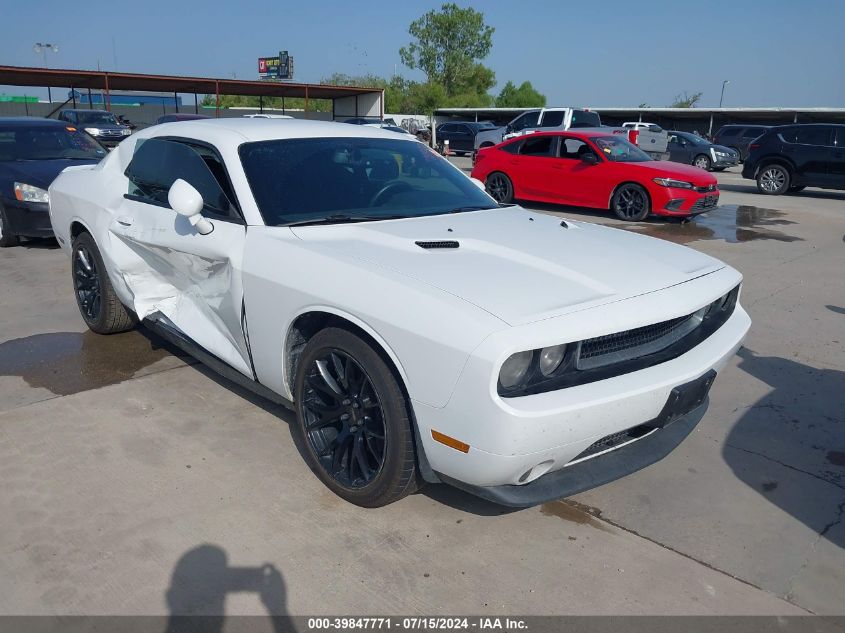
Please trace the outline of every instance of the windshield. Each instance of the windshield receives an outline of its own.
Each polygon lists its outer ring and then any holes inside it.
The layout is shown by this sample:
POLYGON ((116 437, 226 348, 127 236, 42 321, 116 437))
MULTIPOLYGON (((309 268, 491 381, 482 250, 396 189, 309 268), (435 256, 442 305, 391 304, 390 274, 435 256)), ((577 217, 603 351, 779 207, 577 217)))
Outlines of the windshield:
POLYGON ((695 134, 683 134, 685 135, 678 134, 678 136, 690 142, 695 145, 710 145, 709 141, 700 137, 695 134))
POLYGON ((496 207, 496 202, 446 160, 415 140, 331 137, 325 138, 291 139, 245 143, 239 150, 244 169, 257 204, 266 224, 275 226, 334 217, 376 219, 392 217, 416 217, 496 207))
POLYGON ((107 152, 103 147, 88 135, 70 126, 66 127, 41 125, 37 126, 0 126, 0 161, 72 159, 88 159, 99 160, 105 156, 107 152))
POLYGON ((570 128, 588 128, 601 127, 601 120, 599 114, 595 112, 580 110, 573 110, 570 128))
POLYGON ((644 162, 653 160, 646 153, 626 140, 617 136, 608 136, 606 137, 596 137, 591 139, 596 145, 606 159, 615 162, 644 162))
POLYGON ((104 125, 118 125, 118 122, 113 114, 106 112, 77 112, 77 120, 80 125, 93 125, 97 124, 104 125))

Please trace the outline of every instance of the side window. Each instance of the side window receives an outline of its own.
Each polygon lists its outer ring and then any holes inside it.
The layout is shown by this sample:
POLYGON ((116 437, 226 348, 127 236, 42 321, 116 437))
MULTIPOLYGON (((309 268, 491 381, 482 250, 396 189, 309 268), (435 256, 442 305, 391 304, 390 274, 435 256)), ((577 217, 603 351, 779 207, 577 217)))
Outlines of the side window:
POLYGON ((537 111, 535 112, 528 112, 517 118, 511 125, 511 129, 515 132, 530 127, 536 127, 541 112, 537 111))
POLYGON ((453 133, 455 130, 455 125, 451 124, 443 124, 438 130, 439 133, 447 133, 445 134, 453 133))
POLYGON ((519 154, 523 141, 519 140, 520 141, 511 142, 501 146, 500 150, 512 154, 519 154))
POLYGON ((582 140, 574 138, 562 138, 559 151, 559 158, 580 160, 585 153, 594 153, 588 144, 582 140))
POLYGON ((472 131, 468 126, 464 125, 459 125, 457 130, 460 134, 472 135, 472 131))
POLYGON ((540 156, 552 156, 552 148, 555 137, 553 136, 541 136, 539 137, 533 137, 525 140, 519 153, 523 155, 540 156))
POLYGON ((836 144, 838 148, 845 147, 845 126, 836 128, 836 144))
POLYGON ((795 138, 794 143, 800 144, 824 146, 828 146, 832 144, 831 135, 832 129, 828 127, 809 126, 802 128, 800 127, 795 129, 795 138))
POLYGON ((755 128, 746 128, 743 132, 741 137, 749 139, 754 139, 758 137, 764 133, 764 128, 755 128))
MULTIPOLYGON (((125 173, 129 181, 128 196, 138 200, 161 206, 168 206, 167 194, 174 181, 181 178, 197 189, 203 197, 205 211, 227 217, 237 217, 237 213, 232 203, 206 161, 194 147, 175 141, 153 138, 140 141, 136 147, 134 155, 125 173)), ((225 171, 221 175, 225 178, 225 171)))
POLYGON ((563 124, 565 113, 564 111, 552 111, 550 112, 545 112, 540 126, 544 128, 549 127, 561 127, 563 124))
POLYGON ((726 128, 720 132, 719 136, 726 138, 734 137, 739 135, 741 128, 726 128))

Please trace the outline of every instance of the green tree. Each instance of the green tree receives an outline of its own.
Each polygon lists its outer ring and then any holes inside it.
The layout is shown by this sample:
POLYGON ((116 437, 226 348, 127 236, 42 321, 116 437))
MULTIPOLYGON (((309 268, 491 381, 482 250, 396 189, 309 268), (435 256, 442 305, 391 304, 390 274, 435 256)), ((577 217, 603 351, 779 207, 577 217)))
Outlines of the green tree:
MULTIPOLYGON (((402 61, 408 68, 424 70, 429 83, 440 83, 449 97, 465 92, 475 78, 479 78, 478 60, 486 58, 491 49, 494 29, 484 23, 483 14, 471 8, 462 9, 453 3, 445 3, 439 12, 432 10, 410 24, 409 33, 415 40, 399 50, 402 61)), ((490 86, 472 91, 484 93, 490 86)))
POLYGON ((690 94, 686 90, 684 92, 676 96, 671 106, 674 108, 694 108, 698 103, 703 95, 702 91, 690 94))
POLYGON ((495 101, 497 107, 544 107, 546 104, 546 97, 534 88, 529 81, 525 81, 517 88, 513 82, 508 81, 502 89, 495 101))

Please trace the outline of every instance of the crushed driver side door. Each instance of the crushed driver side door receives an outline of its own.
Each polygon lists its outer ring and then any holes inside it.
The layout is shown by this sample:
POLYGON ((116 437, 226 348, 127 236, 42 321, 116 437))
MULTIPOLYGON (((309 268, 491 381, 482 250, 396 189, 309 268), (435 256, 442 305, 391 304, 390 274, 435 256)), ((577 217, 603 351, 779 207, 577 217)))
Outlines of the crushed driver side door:
POLYGON ((242 275, 242 262, 246 231, 224 163, 214 148, 206 144, 186 139, 150 138, 138 142, 134 155, 126 170, 127 190, 111 221, 110 232, 115 238, 112 249, 120 274, 133 296, 133 308, 141 319, 160 313, 176 328, 203 348, 250 378, 254 377, 244 325, 242 275), (171 209, 167 197, 171 184, 180 178, 191 184, 203 197, 203 216, 213 224, 213 232, 201 235, 188 219, 171 209))

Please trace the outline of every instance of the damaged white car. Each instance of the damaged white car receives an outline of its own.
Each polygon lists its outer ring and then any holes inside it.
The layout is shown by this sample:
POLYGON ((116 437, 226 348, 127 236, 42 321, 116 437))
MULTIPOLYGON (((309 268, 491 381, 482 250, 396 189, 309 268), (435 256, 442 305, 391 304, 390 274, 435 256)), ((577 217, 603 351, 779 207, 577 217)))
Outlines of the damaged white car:
POLYGON ((229 119, 158 125, 133 135, 96 166, 69 167, 49 188, 50 210, 54 232, 71 259, 74 288, 82 317, 93 331, 105 334, 127 330, 141 321, 232 380, 296 410, 295 436, 311 469, 334 492, 356 505, 377 506, 396 501, 426 481, 448 483, 501 504, 523 506, 558 498, 613 480, 661 459, 683 440, 703 416, 716 371, 736 352, 751 323, 739 303, 740 273, 709 256, 662 240, 499 205, 459 170, 420 143, 378 129, 318 122, 229 119))

